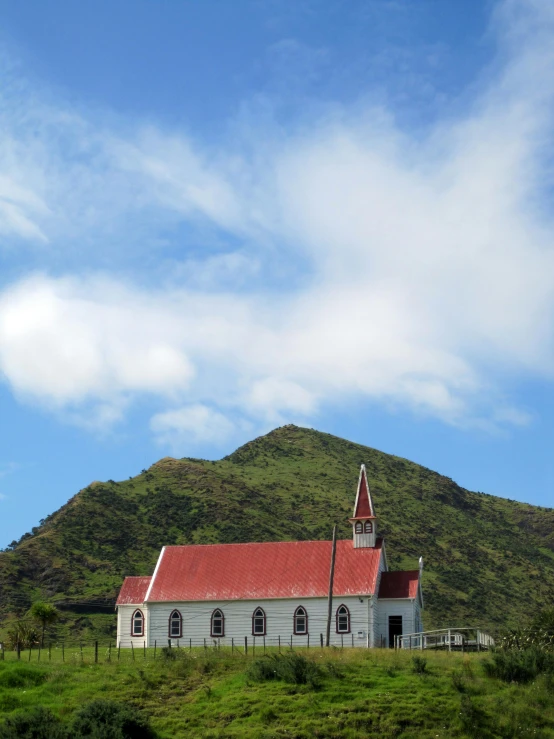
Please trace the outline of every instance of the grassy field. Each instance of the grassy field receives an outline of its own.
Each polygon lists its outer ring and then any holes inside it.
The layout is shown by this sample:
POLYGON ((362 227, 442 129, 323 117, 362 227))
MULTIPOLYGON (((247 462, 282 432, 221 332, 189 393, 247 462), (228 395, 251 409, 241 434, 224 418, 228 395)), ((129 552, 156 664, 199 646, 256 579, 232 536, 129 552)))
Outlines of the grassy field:
POLYGON ((554 686, 551 678, 541 677, 526 685, 507 684, 486 676, 482 663, 489 656, 481 654, 416 653, 358 649, 332 650, 312 649, 303 653, 314 667, 317 679, 313 685, 261 679, 255 668, 262 660, 271 665, 271 654, 264 658, 232 654, 227 650, 183 650, 171 660, 158 653, 135 654, 135 662, 128 650, 108 664, 104 649, 95 665, 93 649, 66 651, 64 664, 59 652, 54 652, 49 663, 44 652, 39 663, 34 652, 31 661, 15 661, 13 653, 7 653, 0 663, 0 723, 8 715, 40 704, 68 722, 77 708, 92 699, 107 698, 134 705, 146 713, 159 736, 168 739, 184 737, 234 737, 263 739, 273 737, 364 737, 430 739, 441 737, 554 737, 554 686), (419 657, 427 661, 424 668, 413 661, 419 657))

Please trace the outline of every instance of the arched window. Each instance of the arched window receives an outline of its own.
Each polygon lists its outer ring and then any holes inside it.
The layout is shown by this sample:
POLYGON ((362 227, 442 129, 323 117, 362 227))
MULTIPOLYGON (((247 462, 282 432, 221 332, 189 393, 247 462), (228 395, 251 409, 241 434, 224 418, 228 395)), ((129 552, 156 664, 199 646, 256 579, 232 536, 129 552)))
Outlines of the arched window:
POLYGON ((342 605, 337 608, 336 615, 336 633, 350 633, 350 616, 349 609, 344 605, 342 605))
POLYGON ((261 608, 257 608, 254 612, 252 618, 252 635, 266 635, 266 616, 264 610, 261 608))
POLYGON ((355 525, 355 533, 362 533, 363 531, 362 521, 357 521, 355 525))
POLYGON ((211 637, 220 637, 224 636, 224 617, 223 613, 219 608, 213 611, 211 618, 211 637))
POLYGON ((135 637, 144 635, 144 617, 142 612, 137 609, 133 614, 132 618, 131 629, 131 636, 135 637))
POLYGON ((182 618, 181 614, 178 610, 174 610, 171 614, 169 618, 169 637, 174 638, 178 638, 182 637, 182 618))
POLYGON ((373 531, 373 525, 371 521, 366 521, 364 525, 364 532, 367 533, 372 533, 373 531))
POLYGON ((294 616, 294 634, 308 634, 308 618, 306 610, 300 605, 295 611, 294 616))

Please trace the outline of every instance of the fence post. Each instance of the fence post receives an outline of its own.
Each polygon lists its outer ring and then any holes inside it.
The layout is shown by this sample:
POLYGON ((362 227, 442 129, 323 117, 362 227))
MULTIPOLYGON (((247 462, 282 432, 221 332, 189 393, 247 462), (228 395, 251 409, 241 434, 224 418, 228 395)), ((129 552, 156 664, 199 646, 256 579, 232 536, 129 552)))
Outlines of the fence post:
POLYGON ((121 641, 119 641, 118 646, 118 656, 117 658, 119 663, 120 659, 120 653, 121 645, 121 641))
POLYGON ((265 656, 266 652, 266 638, 264 634, 263 639, 263 653, 265 656))
POLYGON ((281 643, 280 634, 278 637, 278 647, 279 655, 281 652, 281 643))
POLYGON ((354 636, 352 631, 351 638, 351 642, 352 642, 351 646, 354 647, 354 636))
POLYGON ((17 659, 20 660, 21 658, 21 646, 18 640, 17 645, 17 659))
POLYGON ((206 643, 206 639, 204 636, 204 650, 206 651, 207 648, 206 643))
POLYGON ((31 652, 32 648, 30 645, 29 650, 29 655, 28 660, 30 663, 31 659, 31 652))
POLYGON ((448 629, 448 650, 450 653, 451 649, 451 631, 452 630, 448 629))
POLYGON ((344 638, 342 633, 341 635, 341 649, 345 648, 344 647, 344 638))
POLYGON ((324 634, 320 633, 320 647, 323 648, 323 635, 324 634))
POLYGON ((132 658, 133 661, 135 661, 134 649, 134 645, 132 640, 131 642, 132 658))
POLYGON ((477 651, 478 652, 480 652, 480 632, 481 631, 477 630, 476 635, 476 639, 477 645, 476 643, 477 651))
POLYGON ((108 655, 108 662, 111 663, 111 647, 112 649, 111 641, 109 642, 108 655))
POLYGON ((252 655, 254 659, 255 653, 255 636, 253 636, 252 643, 252 655))
POLYGON ((154 661, 156 658, 157 642, 156 638, 155 640, 154 649, 154 661))
POLYGON ((48 647, 48 658, 50 662, 51 660, 51 642, 48 647))
POLYGON ((248 649, 247 636, 244 637, 245 651, 245 657, 247 654, 248 649))
POLYGON ((189 638, 189 651, 192 651, 192 638, 189 638))
POLYGON ((39 643, 38 650, 38 662, 40 662, 41 647, 39 643))
POLYGON ((168 647, 170 650, 172 646, 171 642, 171 640, 169 637, 168 640, 168 647))
POLYGON ((95 663, 99 662, 98 661, 98 641, 95 641, 95 651, 94 655, 95 663))
POLYGON ((424 648, 424 639, 423 632, 421 632, 420 635, 420 650, 423 650, 424 648))
POLYGON ((290 646, 291 652, 293 648, 293 635, 291 635, 290 646))
POLYGON ((307 635, 307 647, 309 650, 310 645, 310 641, 309 632, 307 635))
POLYGON ((232 654, 234 654, 234 637, 232 637, 231 642, 232 654))

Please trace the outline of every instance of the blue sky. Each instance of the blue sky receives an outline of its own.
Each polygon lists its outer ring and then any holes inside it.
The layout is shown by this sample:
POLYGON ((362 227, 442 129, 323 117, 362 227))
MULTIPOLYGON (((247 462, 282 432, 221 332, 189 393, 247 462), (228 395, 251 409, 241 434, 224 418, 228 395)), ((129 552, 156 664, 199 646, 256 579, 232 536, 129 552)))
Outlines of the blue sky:
POLYGON ((17 538, 94 479, 125 479, 165 455, 218 458, 255 436, 288 422, 310 426, 406 457, 446 474, 468 488, 547 506, 553 505, 554 233, 552 182, 554 75, 554 8, 549 0, 443 0, 230 1, 0 2, 0 547, 17 538))

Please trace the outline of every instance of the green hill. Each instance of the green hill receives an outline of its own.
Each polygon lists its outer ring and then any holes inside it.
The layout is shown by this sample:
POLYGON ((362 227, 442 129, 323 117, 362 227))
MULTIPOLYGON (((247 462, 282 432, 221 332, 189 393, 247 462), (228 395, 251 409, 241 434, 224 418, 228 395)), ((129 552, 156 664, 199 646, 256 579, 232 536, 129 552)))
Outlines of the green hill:
POLYGON ((473 624, 490 627, 521 625, 554 598, 554 511, 465 490, 448 478, 409 461, 314 430, 285 426, 249 443, 221 461, 164 458, 136 477, 122 482, 91 483, 10 550, 0 553, 0 618, 4 624, 25 613, 35 599, 48 599, 64 610, 66 633, 88 635, 110 632, 114 628, 113 603, 124 575, 151 574, 161 546, 172 544, 330 538, 333 523, 338 523, 340 537, 352 536, 347 519, 351 513, 360 463, 365 463, 379 519, 379 531, 386 536, 389 563, 392 568, 415 568, 421 554, 425 562, 423 583, 426 627, 473 624))

